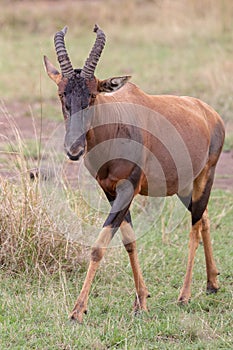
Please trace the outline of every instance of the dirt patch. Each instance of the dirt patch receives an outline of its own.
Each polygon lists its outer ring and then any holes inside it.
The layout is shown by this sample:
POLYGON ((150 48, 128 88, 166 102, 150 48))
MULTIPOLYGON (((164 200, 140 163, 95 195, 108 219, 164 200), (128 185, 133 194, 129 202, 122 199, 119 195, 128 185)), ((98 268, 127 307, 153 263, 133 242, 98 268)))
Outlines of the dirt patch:
MULTIPOLYGON (((9 116, 3 113, 0 113, 0 142, 2 145, 6 137, 13 142, 15 135, 14 129, 11 125, 15 125, 20 132, 21 137, 24 139, 34 139, 39 138, 41 133, 41 139, 42 143, 46 142, 51 134, 60 123, 61 122, 57 122, 48 120, 42 120, 42 125, 40 120, 37 119, 33 120, 30 116, 26 117, 24 112, 29 106, 20 104, 20 105, 9 106, 9 110, 15 117, 9 116)), ((215 178, 213 187, 216 189, 221 189, 233 192, 233 150, 222 153, 216 168, 215 178)), ((0 173, 3 177, 2 167, 0 163, 0 173)))
POLYGON ((216 168, 215 180, 214 181, 214 188, 217 188, 227 190, 233 192, 233 150, 232 150, 228 152, 222 152, 216 168))
MULTIPOLYGON (((55 121, 46 119, 43 116, 41 121, 40 118, 34 118, 32 112, 33 108, 38 109, 38 104, 31 106, 27 105, 29 104, 20 103, 11 104, 10 106, 3 106, 0 110, 0 135, 4 135, 6 137, 10 140, 12 140, 16 137, 14 127, 16 127, 20 134, 23 139, 32 139, 39 138, 41 133, 42 141, 48 138, 59 123, 55 121)), ((62 116, 61 119, 62 122, 62 116)))

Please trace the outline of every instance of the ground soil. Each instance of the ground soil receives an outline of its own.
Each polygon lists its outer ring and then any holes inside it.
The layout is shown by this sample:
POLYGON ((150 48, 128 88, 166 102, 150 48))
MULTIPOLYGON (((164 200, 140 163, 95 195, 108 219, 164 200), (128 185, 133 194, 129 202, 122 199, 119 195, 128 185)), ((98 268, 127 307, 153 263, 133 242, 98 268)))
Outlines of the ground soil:
MULTIPOLYGON (((31 117, 25 115, 25 109, 29 107, 25 106, 19 105, 12 105, 7 107, 7 109, 11 115, 10 119, 7 118, 5 113, 0 113, 0 141, 1 145, 4 141, 4 135, 11 139, 15 138, 14 137, 14 132, 12 129, 12 120, 14 121, 17 127, 20 131, 21 136, 26 139, 31 139, 35 138, 35 129, 38 136, 40 134, 41 126, 41 122, 37 118, 34 122, 31 117)), ((218 163, 216 169, 215 179, 214 184, 214 188, 223 189, 228 191, 233 192, 233 150, 226 152, 222 152, 218 163)), ((59 123, 54 121, 46 120, 42 120, 42 142, 47 140, 49 136, 53 131, 59 123)), ((0 175, 4 175, 1 170, 2 168, 0 163, 0 175)))

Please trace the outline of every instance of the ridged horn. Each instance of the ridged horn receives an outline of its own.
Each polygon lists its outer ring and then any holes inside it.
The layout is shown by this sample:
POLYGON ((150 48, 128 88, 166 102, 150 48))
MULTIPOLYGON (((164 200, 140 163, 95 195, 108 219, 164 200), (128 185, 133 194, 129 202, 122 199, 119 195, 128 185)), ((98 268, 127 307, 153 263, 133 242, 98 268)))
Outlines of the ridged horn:
POLYGON ((81 75, 82 76, 89 79, 93 77, 94 76, 94 72, 102 52, 105 45, 106 37, 103 31, 99 28, 97 24, 96 23, 93 31, 97 34, 96 40, 90 53, 89 56, 86 61, 82 70, 81 75))
POLYGON ((58 61, 59 62, 62 74, 65 77, 69 77, 73 74, 73 70, 74 71, 70 60, 65 46, 64 37, 68 29, 68 28, 66 25, 62 30, 57 32, 54 37, 55 50, 56 50, 58 61))

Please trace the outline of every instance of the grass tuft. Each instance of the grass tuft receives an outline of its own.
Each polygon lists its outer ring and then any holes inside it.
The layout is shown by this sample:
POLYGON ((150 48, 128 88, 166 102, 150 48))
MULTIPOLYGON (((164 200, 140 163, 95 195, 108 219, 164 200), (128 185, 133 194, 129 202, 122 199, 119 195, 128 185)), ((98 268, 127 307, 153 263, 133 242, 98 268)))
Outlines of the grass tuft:
POLYGON ((60 269, 64 269, 68 271, 82 267, 85 262, 85 254, 83 249, 77 244, 68 240, 58 229, 55 224, 53 218, 49 214, 43 198, 43 194, 41 191, 41 181, 46 180, 42 177, 33 175, 32 169, 36 166, 38 167, 41 160, 41 146, 37 140, 26 142, 22 138, 19 131, 14 123, 13 118, 5 111, 5 117, 11 126, 13 135, 12 139, 3 138, 1 145, 0 159, 4 166, 5 172, 4 176, 0 176, 0 261, 1 269, 8 272, 17 273, 28 272, 26 273, 56 272, 60 269))

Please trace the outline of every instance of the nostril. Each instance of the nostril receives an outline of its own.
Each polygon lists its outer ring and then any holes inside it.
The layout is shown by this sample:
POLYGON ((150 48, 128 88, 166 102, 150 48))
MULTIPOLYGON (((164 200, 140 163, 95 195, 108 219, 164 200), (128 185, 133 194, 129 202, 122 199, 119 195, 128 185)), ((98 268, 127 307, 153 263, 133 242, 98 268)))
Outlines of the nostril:
POLYGON ((73 141, 75 142, 70 143, 72 142, 65 142, 64 144, 64 148, 66 151, 67 152, 72 153, 70 154, 75 153, 76 153, 76 151, 80 146, 80 142, 78 141, 73 141))
POLYGON ((85 147, 85 135, 83 135, 80 137, 79 138, 69 137, 71 135, 66 135, 64 143, 64 147, 65 151, 69 157, 69 158, 79 156, 84 153, 85 147))
POLYGON ((76 153, 76 149, 78 148, 78 144, 73 144, 69 147, 69 151, 71 154, 76 153))
POLYGON ((77 141, 73 143, 69 148, 69 152, 72 154, 78 154, 80 151, 81 150, 84 148, 79 141, 77 141))
POLYGON ((85 145, 84 147, 78 139, 77 141, 73 143, 70 145, 65 144, 65 151, 70 160, 75 161, 79 160, 80 157, 84 154, 85 150, 85 145))

